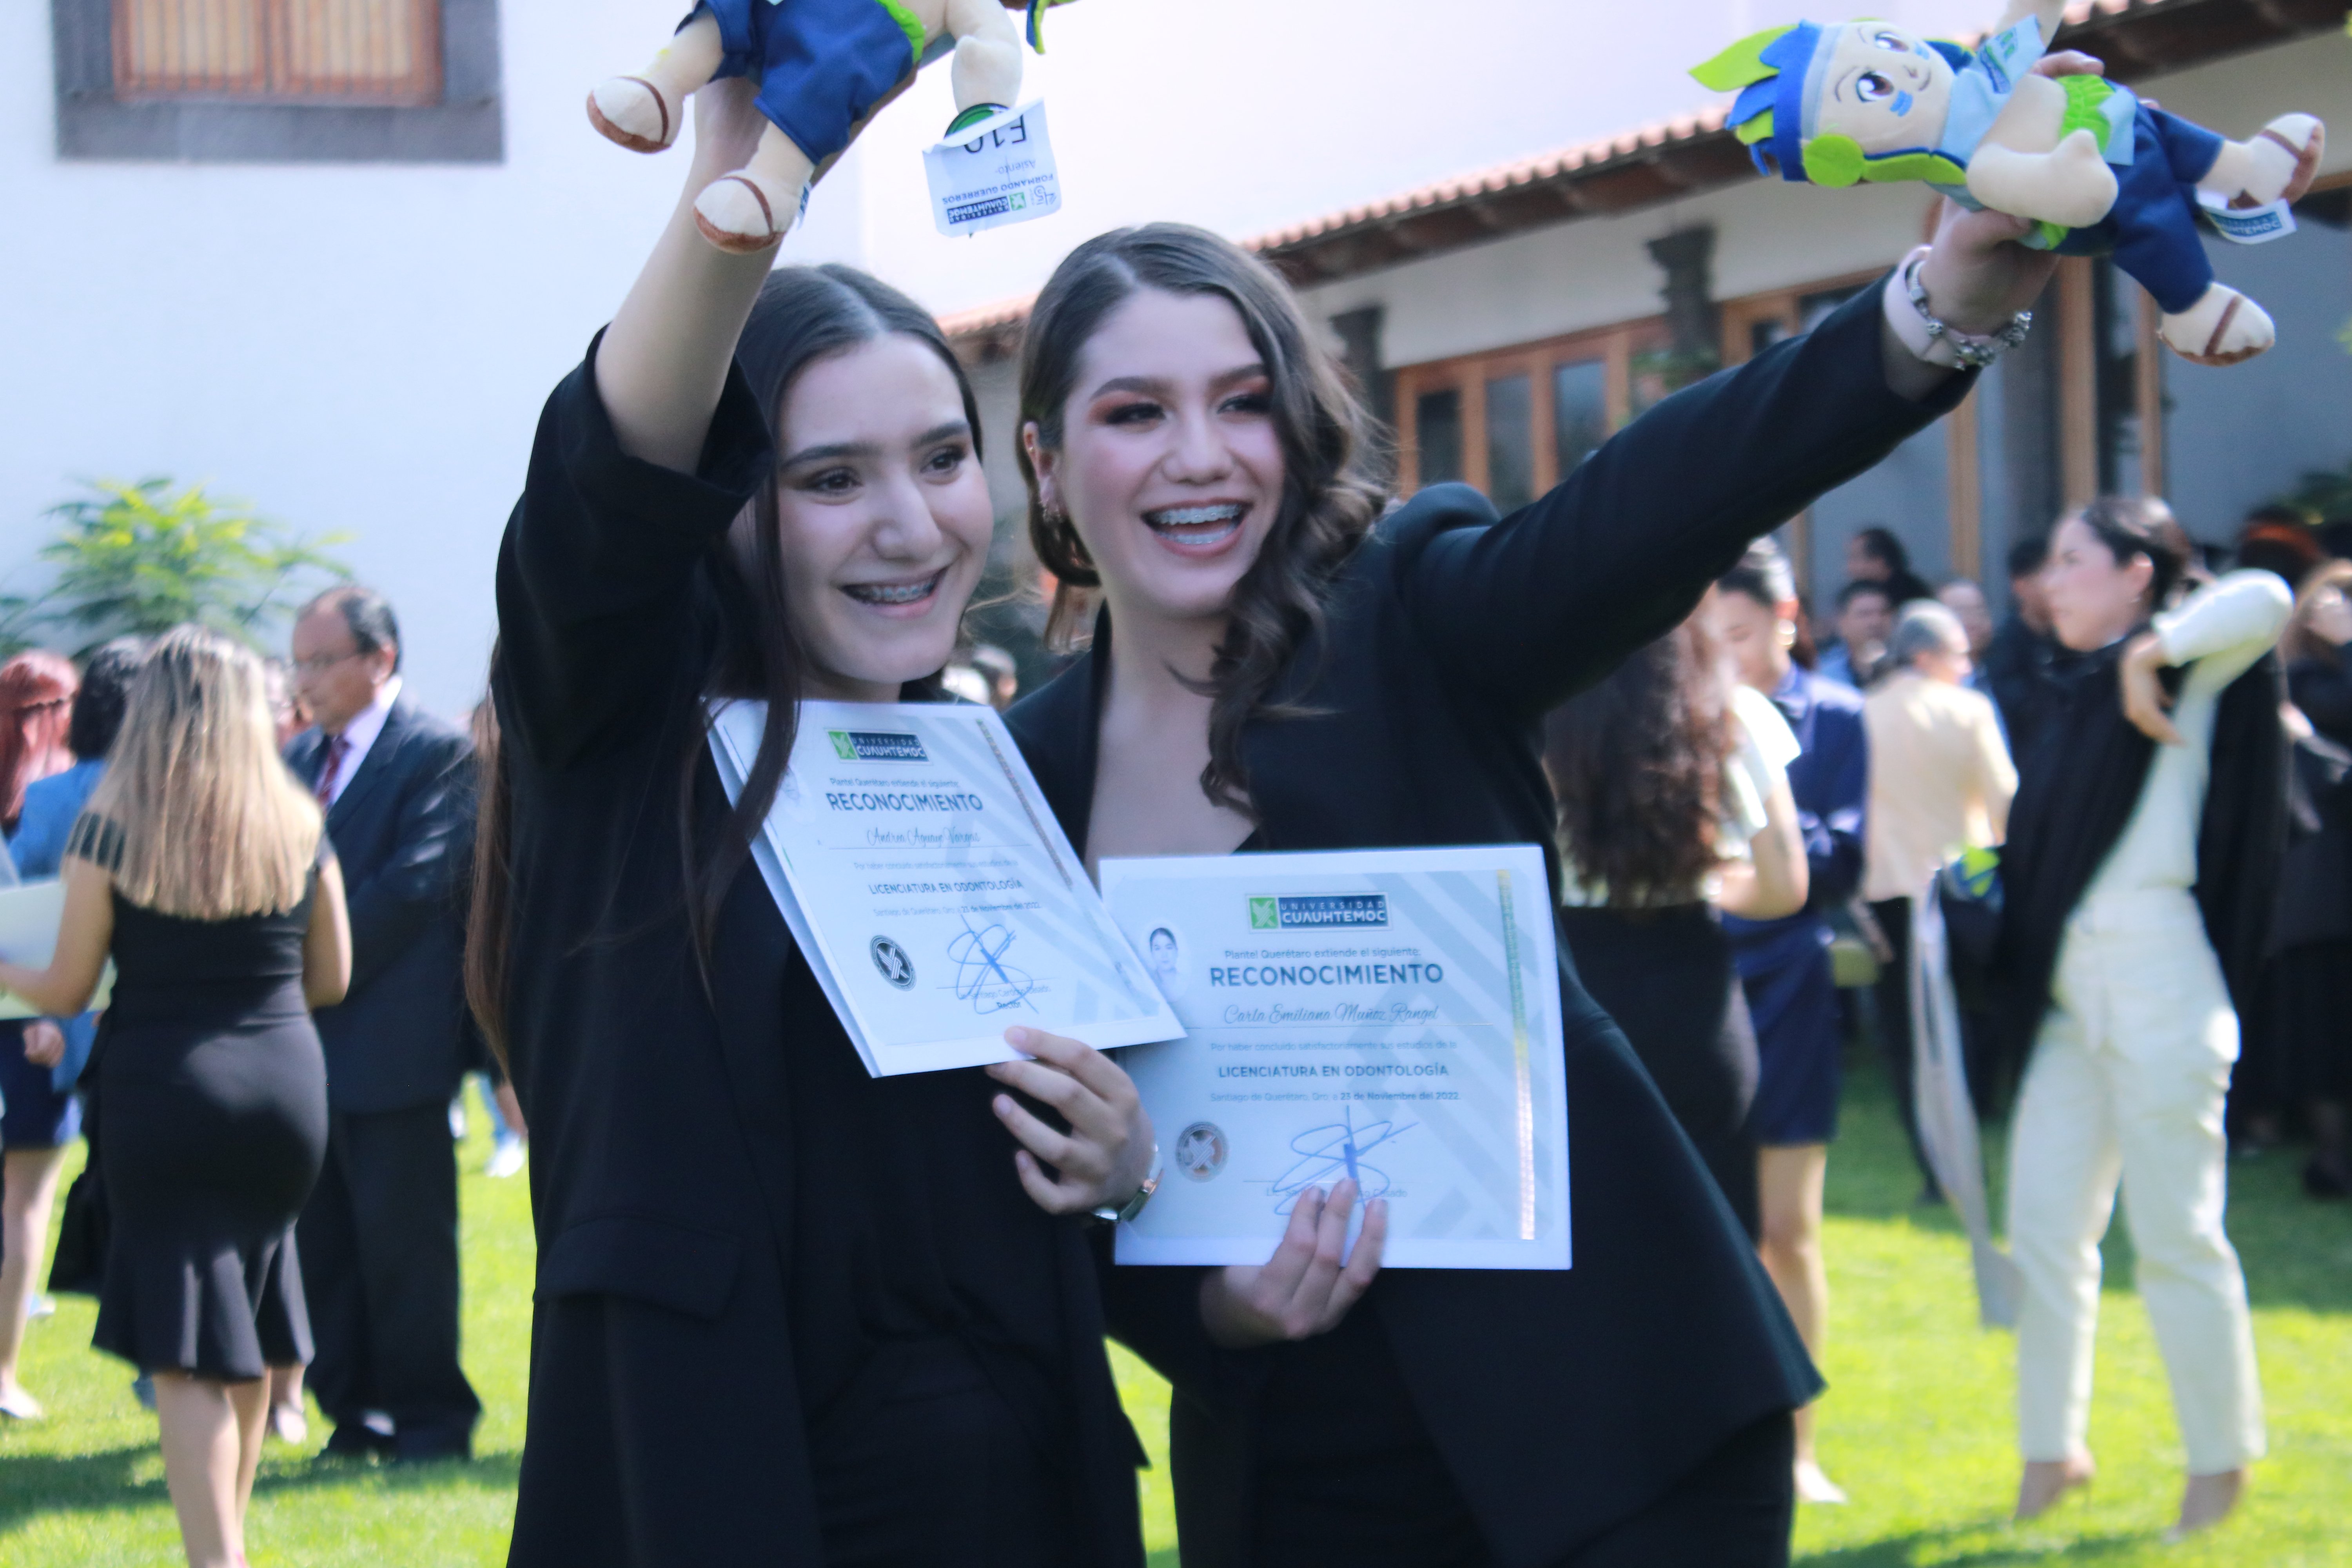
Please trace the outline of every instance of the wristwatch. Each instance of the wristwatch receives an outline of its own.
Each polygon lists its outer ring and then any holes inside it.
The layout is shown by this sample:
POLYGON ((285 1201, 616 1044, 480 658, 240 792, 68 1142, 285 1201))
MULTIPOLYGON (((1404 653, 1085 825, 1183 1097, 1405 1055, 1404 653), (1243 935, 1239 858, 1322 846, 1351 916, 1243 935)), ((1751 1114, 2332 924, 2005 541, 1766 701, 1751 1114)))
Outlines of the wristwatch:
POLYGON ((1107 1205, 1092 1210, 1093 1217, 1106 1224, 1131 1222, 1140 1215, 1156 1191, 1164 1173, 1160 1155, 1160 1150, 1156 1141, 1150 1162, 1150 1173, 1125 1205, 1116 1207, 1107 1205))
POLYGON ((1927 292, 1917 274, 1931 247, 1921 246, 1909 252, 1890 279, 1883 296, 1883 314, 1898 338, 1914 355, 1927 363, 1948 368, 1983 369, 2024 342, 2032 320, 2032 311, 2018 311, 2008 325, 1990 336, 1960 332, 1936 317, 1929 309, 1927 292))

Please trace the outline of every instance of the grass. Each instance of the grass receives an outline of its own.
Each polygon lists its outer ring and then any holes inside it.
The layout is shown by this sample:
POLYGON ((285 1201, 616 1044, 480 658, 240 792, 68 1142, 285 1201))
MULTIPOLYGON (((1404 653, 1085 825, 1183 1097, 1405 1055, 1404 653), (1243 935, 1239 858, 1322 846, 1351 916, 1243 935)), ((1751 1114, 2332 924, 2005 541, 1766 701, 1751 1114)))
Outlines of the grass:
MULTIPOLYGON (((2270 1409, 2272 1450, 2238 1519, 2184 1548, 2159 1544, 2179 1483, 2176 1430, 2147 1320, 2130 1289, 2127 1247, 2112 1237, 2093 1439, 2103 1468, 2095 1489, 2028 1529, 2004 1521, 2014 1478, 2011 1340, 1977 1329, 1964 1245, 1947 1211, 1912 1206, 1916 1186, 1881 1079, 1858 1062, 1849 1081, 1843 1134, 1830 1161, 1828 1245, 1834 1296, 1821 1439, 1824 1465, 1854 1496, 1850 1507, 1805 1510, 1797 1533, 1801 1562, 1865 1568, 2023 1564, 2352 1566, 2352 1537, 2340 1518, 2352 1500, 2352 1209, 2302 1200, 2289 1154, 2234 1164, 2231 1229, 2246 1260, 2270 1409)), ((487 1407, 474 1462, 400 1468, 322 1463, 273 1442, 257 1491, 250 1547, 260 1568, 364 1568, 502 1563, 522 1434, 531 1267, 526 1186, 476 1175, 487 1150, 478 1116, 463 1157, 467 1366, 487 1407)), ((131 1399, 128 1369, 88 1349, 93 1306, 70 1296, 29 1335, 25 1378, 53 1413, 40 1424, 0 1428, 0 1563, 14 1568, 145 1568, 181 1560, 149 1416, 131 1399)), ((1118 1352, 1120 1386, 1156 1465, 1140 1478, 1151 1568, 1175 1568, 1173 1510, 1165 1462, 1166 1385, 1118 1352)))

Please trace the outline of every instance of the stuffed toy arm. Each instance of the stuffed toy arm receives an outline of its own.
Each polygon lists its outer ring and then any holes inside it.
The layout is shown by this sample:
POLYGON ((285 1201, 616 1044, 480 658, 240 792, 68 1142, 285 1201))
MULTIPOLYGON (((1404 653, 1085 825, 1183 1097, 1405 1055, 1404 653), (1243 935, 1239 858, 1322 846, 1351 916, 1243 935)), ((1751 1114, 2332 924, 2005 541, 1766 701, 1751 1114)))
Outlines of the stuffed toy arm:
POLYGON ((1985 206, 2016 216, 2075 227, 2093 226, 2105 216, 2116 199, 2119 184, 2095 136, 2085 129, 2060 135, 2068 105, 2064 89, 2046 76, 2025 76, 1968 163, 1967 182, 1969 194, 1985 206))
POLYGON ((949 0, 945 16, 945 30, 958 40, 952 66, 952 83, 958 113, 951 126, 980 118, 971 111, 1011 107, 1018 98, 1023 76, 1022 37, 1001 0, 949 0))
POLYGON ((1990 32, 1996 36, 2030 16, 2039 21, 2042 37, 2046 47, 2052 42, 2063 19, 2067 0, 2011 0, 1990 32))

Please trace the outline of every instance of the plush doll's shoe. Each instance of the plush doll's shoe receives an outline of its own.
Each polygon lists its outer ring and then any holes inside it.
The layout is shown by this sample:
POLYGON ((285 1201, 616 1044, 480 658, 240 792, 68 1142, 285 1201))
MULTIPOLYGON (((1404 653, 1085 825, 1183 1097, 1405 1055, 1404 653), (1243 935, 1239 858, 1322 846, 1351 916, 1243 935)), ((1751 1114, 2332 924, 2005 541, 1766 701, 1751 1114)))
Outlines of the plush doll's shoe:
POLYGON ((609 79, 593 89, 587 100, 588 114, 596 130, 607 139, 630 150, 646 153, 663 152, 675 142, 681 119, 654 83, 641 77, 624 76, 609 79))
POLYGON ((2293 202, 2306 193, 2325 154, 2325 124, 2308 114, 2295 113, 2277 118, 2248 142, 2252 162, 2261 174, 2239 200, 2242 205, 2260 205, 2281 198, 2293 202))
POLYGON ((2273 346, 2276 335, 2272 320, 2263 309, 2232 288, 2215 282, 2189 310, 2161 317, 2158 332, 2175 352, 2193 363, 2211 366, 2227 366, 2252 358, 2273 346))
POLYGON ((798 210, 797 202, 778 200, 753 174, 742 172, 724 175, 705 187, 694 203, 698 228, 710 243, 730 253, 746 254, 763 250, 779 242, 798 210))

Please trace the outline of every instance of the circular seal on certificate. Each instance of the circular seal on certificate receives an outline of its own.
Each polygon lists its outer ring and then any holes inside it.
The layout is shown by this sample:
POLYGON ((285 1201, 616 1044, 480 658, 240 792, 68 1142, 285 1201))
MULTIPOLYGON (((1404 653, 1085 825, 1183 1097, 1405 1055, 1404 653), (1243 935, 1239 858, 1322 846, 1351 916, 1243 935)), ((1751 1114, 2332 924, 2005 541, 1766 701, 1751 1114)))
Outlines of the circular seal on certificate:
POLYGON ((1192 1180, 1202 1182, 1212 1180, 1222 1172, 1227 1162, 1230 1147, 1226 1133, 1213 1124, 1203 1121, 1188 1125, 1178 1137, 1174 1145, 1172 1157, 1177 1169, 1192 1180))
POLYGON ((869 943, 869 953, 875 965, 885 980, 900 990, 910 990, 915 983, 915 970, 911 960, 901 946, 887 936, 876 935, 869 943))

